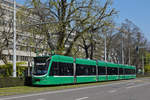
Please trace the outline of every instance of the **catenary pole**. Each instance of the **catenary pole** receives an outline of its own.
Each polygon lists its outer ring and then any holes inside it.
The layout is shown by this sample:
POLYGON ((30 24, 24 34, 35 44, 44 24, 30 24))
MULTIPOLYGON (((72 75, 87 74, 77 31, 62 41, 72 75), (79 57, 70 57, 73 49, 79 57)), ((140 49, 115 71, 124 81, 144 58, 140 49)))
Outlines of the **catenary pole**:
POLYGON ((142 74, 144 75, 145 74, 144 63, 144 55, 142 53, 142 74))
POLYGON ((107 45, 106 47, 107 44, 106 43, 107 39, 106 34, 105 32, 105 37, 104 44, 104 48, 105 56, 104 54, 105 60, 106 63, 107 59, 107 54, 106 56, 107 52, 107 45))
POLYGON ((14 9, 13 13, 14 11, 13 22, 13 31, 14 35, 13 40, 13 77, 16 77, 16 2, 17 1, 13 0, 14 7, 13 11, 14 9))
POLYGON ((122 35, 122 46, 121 44, 122 52, 122 64, 124 64, 124 49, 123 51, 124 45, 123 36, 123 32, 121 35, 122 35))
POLYGON ((131 51, 129 47, 129 66, 131 63, 131 56, 130 58, 131 55, 131 51))

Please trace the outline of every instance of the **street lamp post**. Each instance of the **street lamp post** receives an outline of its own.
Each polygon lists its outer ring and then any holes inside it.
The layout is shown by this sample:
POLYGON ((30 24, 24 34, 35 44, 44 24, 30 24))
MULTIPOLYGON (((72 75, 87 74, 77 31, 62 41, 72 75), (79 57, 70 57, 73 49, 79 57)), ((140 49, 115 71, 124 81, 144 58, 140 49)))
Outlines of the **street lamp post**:
POLYGON ((123 35, 123 33, 121 34, 122 38, 122 44, 121 42, 122 46, 121 44, 122 52, 122 64, 124 64, 124 49, 123 51, 124 46, 123 35))
POLYGON ((104 46, 105 58, 105 63, 107 60, 107 54, 106 56, 107 52, 106 42, 107 38, 106 33, 105 34, 105 38, 104 42, 105 48, 104 46))
POLYGON ((13 31, 14 35, 13 40, 13 77, 16 77, 16 2, 17 1, 13 0, 14 5, 14 9, 12 10, 14 10, 13 23, 13 31))
POLYGON ((142 69, 142 74, 144 75, 145 74, 144 65, 144 55, 142 55, 142 66, 143 64, 142 69))
POLYGON ((103 30, 102 28, 102 32, 104 36, 104 60, 106 63, 107 59, 107 35, 105 27, 103 30))
MULTIPOLYGON (((144 54, 142 52, 142 74, 144 75, 145 74, 144 63, 144 54)), ((145 47, 141 47, 143 46, 139 47, 137 45, 136 50, 139 54, 139 50, 142 49, 147 48, 145 47)))
POLYGON ((131 56, 130 58, 131 55, 131 51, 129 47, 129 66, 131 63, 131 56))

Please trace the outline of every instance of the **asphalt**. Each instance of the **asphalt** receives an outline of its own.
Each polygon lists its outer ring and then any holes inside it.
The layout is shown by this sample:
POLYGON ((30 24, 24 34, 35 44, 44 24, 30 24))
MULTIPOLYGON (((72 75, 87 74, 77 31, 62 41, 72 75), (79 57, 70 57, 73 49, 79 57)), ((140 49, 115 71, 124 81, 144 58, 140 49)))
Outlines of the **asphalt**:
POLYGON ((145 79, 140 78, 140 79, 127 80, 122 82, 119 81, 111 84, 102 85, 92 86, 78 88, 72 89, 61 90, 55 91, 45 92, 33 94, 20 95, 10 96, 0 97, 0 100, 150 100, 150 78, 143 78, 145 79))

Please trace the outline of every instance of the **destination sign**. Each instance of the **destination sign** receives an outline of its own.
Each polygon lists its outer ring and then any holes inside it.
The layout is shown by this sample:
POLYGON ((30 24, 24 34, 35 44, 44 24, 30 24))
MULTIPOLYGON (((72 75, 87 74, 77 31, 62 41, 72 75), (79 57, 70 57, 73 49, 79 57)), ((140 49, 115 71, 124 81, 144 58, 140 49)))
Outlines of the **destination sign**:
POLYGON ((46 65, 46 63, 38 63, 34 64, 39 66, 42 65, 46 65))

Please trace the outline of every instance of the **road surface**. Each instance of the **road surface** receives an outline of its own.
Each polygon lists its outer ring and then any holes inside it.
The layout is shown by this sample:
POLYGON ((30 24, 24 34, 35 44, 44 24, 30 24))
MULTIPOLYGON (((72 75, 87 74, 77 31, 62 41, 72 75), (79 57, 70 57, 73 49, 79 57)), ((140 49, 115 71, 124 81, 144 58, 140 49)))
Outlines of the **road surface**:
POLYGON ((55 91, 45 92, 34 94, 19 95, 11 96, 6 96, 0 97, 0 100, 150 100, 150 78, 145 78, 143 79, 138 79, 128 80, 124 81, 112 82, 112 84, 101 85, 85 87, 78 88, 72 89, 61 90, 55 91))

